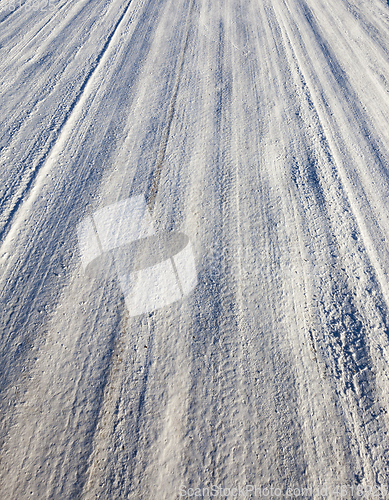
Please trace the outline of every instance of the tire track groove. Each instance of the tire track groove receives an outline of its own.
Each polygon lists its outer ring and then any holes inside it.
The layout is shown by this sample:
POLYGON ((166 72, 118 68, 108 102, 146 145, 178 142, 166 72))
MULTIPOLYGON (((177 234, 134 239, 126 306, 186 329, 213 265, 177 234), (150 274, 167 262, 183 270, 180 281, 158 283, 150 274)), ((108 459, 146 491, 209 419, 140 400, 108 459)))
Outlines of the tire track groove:
POLYGON ((0 241, 4 241, 9 232, 11 227, 20 208, 28 199, 28 195, 31 191, 38 176, 43 171, 42 176, 46 175, 45 165, 54 151, 56 146, 60 140, 62 134, 66 133, 68 124, 69 124, 78 104, 81 103, 87 91, 87 86, 92 80, 111 44, 113 38, 118 30, 130 7, 132 0, 129 0, 98 55, 94 63, 87 74, 76 96, 65 115, 55 134, 44 153, 38 161, 36 166, 31 169, 28 177, 17 191, 7 207, 3 208, 3 216, 5 220, 0 230, 0 241))
POLYGON ((188 17, 186 23, 184 41, 179 58, 179 64, 172 95, 167 111, 165 127, 163 131, 160 145, 158 149, 156 162, 152 176, 152 183, 146 198, 149 209, 152 211, 154 207, 156 198, 158 191, 165 156, 169 139, 172 121, 174 116, 177 97, 180 82, 185 59, 185 54, 187 49, 191 24, 191 18, 194 6, 194 0, 190 0, 188 17))

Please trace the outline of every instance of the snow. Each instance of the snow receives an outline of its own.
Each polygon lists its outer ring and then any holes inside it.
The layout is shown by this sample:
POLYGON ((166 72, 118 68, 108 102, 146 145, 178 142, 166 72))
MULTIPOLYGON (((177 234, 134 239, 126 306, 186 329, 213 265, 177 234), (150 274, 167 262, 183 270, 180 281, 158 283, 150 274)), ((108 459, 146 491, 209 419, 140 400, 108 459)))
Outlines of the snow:
POLYGON ((389 6, 384 0, 219 0, 102 0, 39 2, 0 3, 0 149, 1 441, 1 499, 163 499, 209 497, 208 490, 231 499, 233 487, 241 497, 330 498, 387 497, 389 485, 389 243, 388 195, 389 191, 389 6))

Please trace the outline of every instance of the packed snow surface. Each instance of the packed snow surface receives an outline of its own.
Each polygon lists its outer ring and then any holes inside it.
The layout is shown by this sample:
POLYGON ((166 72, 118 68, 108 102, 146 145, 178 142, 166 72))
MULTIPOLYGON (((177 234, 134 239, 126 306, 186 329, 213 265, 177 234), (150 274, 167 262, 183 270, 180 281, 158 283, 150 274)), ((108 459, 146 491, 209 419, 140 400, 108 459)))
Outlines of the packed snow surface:
POLYGON ((0 277, 1 379, 0 499, 101 499, 168 500, 193 497, 246 498, 386 498, 389 492, 389 6, 385 0, 58 0, 0 1, 0 277))

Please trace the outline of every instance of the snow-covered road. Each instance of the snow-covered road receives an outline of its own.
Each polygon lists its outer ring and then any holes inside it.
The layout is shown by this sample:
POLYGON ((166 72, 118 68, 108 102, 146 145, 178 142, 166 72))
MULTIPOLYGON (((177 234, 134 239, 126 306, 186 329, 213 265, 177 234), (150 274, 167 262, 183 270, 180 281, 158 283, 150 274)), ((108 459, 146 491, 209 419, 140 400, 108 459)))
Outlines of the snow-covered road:
MULTIPOLYGON (((389 4, 382 0, 100 0, 0 1, 0 280, 1 376, 0 499, 134 499, 167 500, 211 495, 232 498, 232 487, 246 498, 267 497, 345 498, 389 497, 389 4), (127 207, 127 234, 146 236, 182 234, 181 246, 194 257, 197 286, 180 284, 181 299, 176 300, 167 270, 154 291, 175 302, 133 316, 123 279, 119 280, 118 261, 98 259, 93 273, 86 272, 79 224, 86 220, 98 253, 105 253, 110 230, 115 237, 114 207, 127 207), (136 208, 144 211, 142 233, 130 228, 136 208)), ((141 269, 145 250, 125 242, 135 269, 141 269)), ((180 273, 179 260, 165 255, 175 287, 180 273)), ((135 293, 139 308, 155 301, 148 280, 144 297, 135 293)))

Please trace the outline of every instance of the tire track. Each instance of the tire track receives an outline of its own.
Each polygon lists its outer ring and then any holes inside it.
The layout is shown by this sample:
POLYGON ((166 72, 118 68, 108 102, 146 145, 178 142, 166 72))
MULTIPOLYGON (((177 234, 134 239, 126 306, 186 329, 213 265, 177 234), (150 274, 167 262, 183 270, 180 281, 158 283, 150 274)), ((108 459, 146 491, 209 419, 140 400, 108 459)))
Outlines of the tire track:
POLYGON ((151 185, 146 196, 147 204, 151 212, 153 211, 157 195, 165 156, 170 133, 171 126, 174 115, 178 91, 184 64, 191 26, 191 22, 194 6, 194 0, 189 0, 189 10, 186 22, 184 41, 179 58, 179 64, 171 99, 168 107, 165 127, 163 131, 160 145, 158 149, 156 163, 150 181, 151 185))
MULTIPOLYGON (((304 73, 304 86, 313 89, 312 97, 320 120, 327 132, 326 137, 337 165, 340 177, 355 218, 358 222, 359 228, 371 261, 379 280, 387 304, 389 304, 389 292, 387 274, 379 262, 389 260, 382 256, 388 253, 382 248, 382 255, 377 254, 378 247, 374 243, 353 194, 353 187, 360 190, 357 196, 362 196, 366 201, 367 195, 358 178, 358 172, 351 168, 346 172, 342 156, 346 156, 350 162, 354 161, 345 145, 348 139, 332 136, 330 124, 335 125, 334 120, 326 114, 330 105, 326 97, 326 93, 322 85, 314 75, 307 74, 303 60, 295 50, 295 61, 304 73)), ((337 94, 342 96, 345 102, 349 105, 348 110, 357 124, 366 148, 374 159, 374 163, 378 168, 383 180, 389 181, 389 173, 385 166, 388 153, 382 142, 375 132, 357 94, 353 89, 345 72, 338 61, 334 53, 322 36, 319 28, 309 8, 303 3, 301 8, 304 15, 324 56, 334 80, 337 94)), ((310 60, 308 53, 307 53, 294 16, 287 7, 289 17, 292 22, 294 37, 298 39, 298 43, 292 45, 293 36, 288 34, 291 47, 300 47, 306 60, 310 60)), ((384 235, 379 233, 376 239, 381 240, 384 235)), ((284 32, 289 32, 284 21, 284 32)))
MULTIPOLYGON (((142 460, 138 458, 142 434, 142 428, 144 424, 145 400, 148 388, 152 358, 155 350, 153 334, 148 333, 147 344, 147 352, 144 362, 143 376, 137 391, 138 405, 132 413, 131 434, 131 449, 125 452, 126 460, 121 456, 115 460, 116 467, 125 466, 124 478, 119 479, 116 470, 106 471, 106 487, 110 488, 115 483, 116 495, 120 498, 127 494, 132 485, 137 461, 142 460)), ((169 139, 171 127, 174 117, 179 86, 184 67, 186 50, 187 50, 195 4, 194 0, 189 0, 181 50, 180 50, 176 74, 171 98, 167 110, 165 124, 157 154, 156 164, 150 176, 152 181, 146 197, 149 208, 152 213, 156 202, 162 170, 169 139)), ((100 432, 110 426, 111 413, 109 406, 113 402, 114 392, 118 396, 120 390, 119 385, 123 375, 119 373, 124 369, 124 365, 116 363, 114 355, 108 378, 107 388, 102 405, 101 417, 102 421, 99 425, 100 432)), ((86 483, 83 493, 83 498, 92 498, 95 490, 101 496, 101 486, 96 476, 100 461, 99 456, 101 452, 97 442, 101 439, 97 435, 94 440, 95 451, 89 464, 89 478, 86 483)), ((152 319, 143 326, 142 330, 156 330, 149 324, 152 319)), ((123 338, 128 332, 126 326, 118 343, 124 343, 123 338)), ((120 424, 117 422, 113 424, 112 435, 115 435, 116 425, 120 424)), ((130 326, 138 322, 131 321, 130 326)), ((119 398, 117 404, 121 403, 119 398)), ((153 318, 153 313, 149 316, 153 318)))
MULTIPOLYGON (((60 209, 63 213, 68 214, 74 213, 74 216, 54 219, 53 226, 50 221, 44 222, 45 215, 44 211, 32 230, 32 236, 29 240, 24 255, 24 260, 28 262, 35 249, 45 249, 33 271, 33 275, 26 274, 26 264, 23 269, 19 261, 8 281, 6 289, 13 289, 13 296, 17 302, 17 306, 12 310, 12 317, 5 322, 4 332, 8 332, 8 338, 3 340, 3 347, 6 363, 2 365, 2 378, 5 383, 10 378, 15 384, 15 369, 23 364, 23 370, 34 363, 33 359, 26 359, 26 352, 18 350, 17 359, 12 357, 14 341, 22 336, 24 330, 32 328, 34 310, 46 300, 47 289, 53 290, 54 294, 51 300, 54 310, 56 298, 60 295, 60 287, 66 284, 53 281, 52 265, 65 242, 67 247, 73 248, 77 244, 73 240, 74 228, 78 221, 73 209, 75 205, 82 205, 76 192, 82 185, 83 191, 93 193, 101 178, 103 172, 102 157, 106 162, 115 152, 112 134, 111 126, 103 126, 108 129, 102 142, 98 141, 99 152, 97 156, 92 142, 88 147, 88 137, 79 147, 82 153, 77 164, 84 165, 74 171, 62 172, 50 191, 50 197, 56 196, 65 201, 55 204, 50 199, 48 203, 53 213, 60 209), (19 281, 12 279, 14 275, 28 276, 28 283, 34 283, 34 301, 30 296, 33 285, 26 292, 26 286, 18 295, 19 281), (38 238, 39 232, 43 225, 44 234, 38 238), (66 173, 66 183, 65 187, 63 178, 66 173)), ((142 45, 134 61, 128 70, 134 78, 138 76, 140 63, 147 55, 151 35, 145 36, 144 23, 150 20, 151 7, 159 4, 151 0, 146 6, 139 23, 131 40, 135 37, 138 42, 142 39, 142 45)), ((42 331, 42 316, 36 328, 42 331)), ((152 22, 158 21, 158 16, 152 16, 152 22)), ((124 67, 128 65, 127 56, 123 63, 124 67)), ((36 350, 28 357, 33 358, 36 350)), ((147 32, 154 32, 150 26, 147 32)), ((98 133, 94 127, 92 133, 98 133)), ((94 322, 97 327, 99 322, 94 322)))
MULTIPOLYGON (((56 12, 54 16, 49 16, 49 19, 40 26, 37 30, 28 40, 23 46, 19 48, 19 56, 22 51, 38 36, 41 31, 53 22, 56 17, 59 16, 66 5, 66 1, 61 5, 60 5, 56 12)), ((0 66, 0 68, 8 67, 10 62, 17 61, 18 57, 17 55, 16 57, 10 60, 7 57, 0 66)), ((0 24, 4 21, 1 19, 0 24)), ((1 40, 3 43, 5 41, 1 40)), ((10 52, 13 50, 11 48, 10 52)), ((1 44, 0 47, 1 49, 1 44)))
MULTIPOLYGON (((37 300, 41 292, 47 285, 47 278, 53 268, 49 265, 56 259, 56 251, 60 250, 63 242, 63 232, 58 235, 58 229, 62 223, 61 217, 56 221, 56 225, 47 235, 39 236, 38 240, 46 239, 42 247, 46 249, 41 256, 32 273, 28 268, 28 260, 21 273, 22 261, 18 261, 5 282, 2 295, 4 300, 5 291, 13 289, 13 307, 8 319, 6 311, 2 311, 5 317, 2 330, 3 352, 8 349, 8 355, 4 358, 8 361, 2 365, 3 376, 13 366, 15 361, 10 354, 14 350, 12 346, 14 335, 24 330, 30 319, 30 313, 36 306, 36 301, 22 300, 25 293, 25 287, 18 295, 19 283, 19 275, 26 276, 27 270, 30 282, 37 284, 34 294, 37 300), (53 253, 47 262, 46 255, 47 249, 52 249, 53 253), (45 269, 42 277, 40 275, 43 264, 45 269), (15 333, 14 325, 18 325, 15 333)), ((12 224, 2 245, 3 252, 8 246, 8 242, 12 244, 13 233, 18 231, 18 225, 23 225, 24 210, 28 210, 34 203, 35 198, 39 195, 39 189, 44 183, 45 177, 49 175, 52 166, 56 160, 55 155, 62 146, 62 137, 53 146, 50 156, 39 171, 35 172, 36 181, 33 186, 33 179, 29 180, 32 189, 25 200, 23 196, 19 200, 19 210, 16 214, 16 206, 13 215, 12 224)), ((24 255, 31 257, 34 245, 38 245, 36 234, 42 227, 42 221, 46 214, 42 210, 39 220, 35 220, 31 235, 24 250, 24 255)), ((69 133, 74 121, 74 114, 79 114, 87 93, 87 85, 85 85, 83 98, 78 101, 79 105, 73 107, 73 115, 68 120, 62 129, 62 136, 69 133)), ((85 175, 84 169, 80 169, 68 180, 73 179, 78 187, 82 184, 87 185, 90 175, 85 175)), ((54 192, 50 193, 52 197, 62 191, 59 187, 61 183, 61 177, 59 177, 54 185, 54 192)), ((74 203, 74 195, 69 197, 67 192, 65 206, 69 209, 74 203)), ((68 220, 67 225, 72 224, 72 220, 68 220)), ((2 380, 7 380, 6 375, 2 380)), ((91 84, 92 74, 89 83, 91 84)))
MULTIPOLYGON (((266 262, 267 266, 261 268, 261 281, 266 283, 267 297, 249 296, 256 285, 256 277, 250 265, 246 270, 236 262, 250 235, 244 232, 239 237, 240 215, 244 215, 244 225, 251 230, 254 242, 265 238, 272 243, 268 255, 277 254, 277 217, 265 209, 271 198, 262 184, 269 174, 267 165, 262 165, 265 171, 258 172, 258 186, 253 186, 251 167, 244 163, 237 162, 237 154, 251 145, 252 139, 260 152, 266 147, 256 133, 267 127, 265 109, 260 98, 261 92, 258 88, 266 78, 266 68, 256 66, 264 54, 253 56, 248 68, 227 51, 227 23, 220 21, 218 51, 211 63, 216 65, 214 78, 215 96, 211 134, 214 153, 206 162, 213 167, 210 172, 206 169, 205 186, 214 178, 214 192, 204 192, 207 209, 217 227, 203 228, 204 234, 211 233, 216 255, 223 255, 223 271, 211 277, 207 268, 198 285, 198 293, 204 303, 194 310, 191 373, 192 384, 186 427, 190 438, 187 453, 191 458, 186 475, 187 486, 195 487, 199 486, 247 484, 288 484, 297 478, 304 467, 304 460, 293 439, 301 433, 294 396, 288 398, 290 388, 294 395, 295 383, 289 360, 279 347, 278 315, 283 315, 279 278, 270 278, 279 275, 279 262, 266 262), (258 102, 258 109, 251 112, 252 122, 246 122, 248 111, 244 112, 239 109, 240 88, 238 75, 245 70, 250 84, 250 102, 258 102), (260 201, 246 195, 249 188, 261 190, 260 201), (245 180, 239 203, 239 167, 245 180), (239 142, 236 122, 244 131, 239 142), (243 305, 242 292, 243 287, 247 300, 243 305), (257 220, 259 211, 264 220, 257 220), (209 402, 207 406, 201 404, 205 399, 209 402), (266 234, 258 234, 261 228, 266 234), (240 110, 240 120, 236 120, 240 110)), ((271 48, 264 46, 263 53, 271 48)))
MULTIPOLYGON (((370 277, 368 286, 373 287, 377 270, 371 271, 369 259, 355 254, 347 259, 341 255, 341 245, 337 237, 331 236, 339 233, 342 226, 351 225, 343 232, 353 234, 355 240, 362 235, 357 225, 360 219, 354 214, 353 221, 340 221, 337 213, 352 213, 349 197, 336 170, 334 159, 320 120, 318 110, 314 107, 307 83, 297 65, 295 69, 300 79, 298 86, 303 89, 303 100, 307 113, 315 116, 316 136, 320 137, 320 146, 323 150, 324 164, 328 164, 331 170, 319 166, 318 159, 310 153, 310 145, 303 136, 300 140, 305 143, 304 150, 308 152, 308 159, 304 162, 307 166, 297 163, 292 168, 292 178, 304 206, 302 213, 311 213, 311 206, 320 208, 321 227, 327 227, 329 239, 321 244, 322 249, 332 249, 332 255, 325 257, 329 268, 326 279, 330 282, 330 289, 323 293, 326 287, 322 286, 321 297, 318 301, 321 328, 315 332, 316 339, 315 346, 323 345, 319 350, 321 360, 332 374, 335 384, 334 388, 344 407, 349 420, 347 425, 352 429, 354 439, 358 441, 359 458, 355 464, 361 468, 357 473, 358 481, 366 480, 385 484, 386 479, 382 472, 379 478, 378 473, 382 468, 380 451, 369 445, 369 436, 365 429, 369 427, 369 422, 380 420, 380 429, 385 435, 385 425, 382 421, 383 413, 378 401, 379 393, 376 381, 374 357, 370 341, 369 331, 371 327, 370 318, 373 309, 379 315, 381 324, 388 325, 388 319, 383 297, 378 303, 370 305, 371 309, 363 307, 356 295, 356 286, 346 270, 350 268, 350 260, 364 260, 362 266, 370 277), (331 185, 333 194, 329 195, 331 185)), ((349 86, 333 55, 324 50, 331 61, 332 71, 341 76, 341 80, 347 91, 349 86)), ((318 238, 312 233, 308 239, 313 242, 318 238)), ((320 36, 319 41, 321 48, 324 42, 320 36)), ((293 44, 290 40, 289 45, 292 50, 293 44)), ((315 251, 320 256, 320 250, 315 251)), ((304 130, 303 123, 300 129, 304 130)))
MULTIPOLYGON (((0 240, 5 241, 12 224, 17 224, 16 220, 18 212, 22 206, 29 202, 34 184, 39 183, 39 178, 44 178, 50 170, 52 158, 57 153, 57 149, 61 146, 65 136, 67 136, 72 125, 72 121, 81 111, 82 104, 87 98, 88 91, 87 87, 91 85, 93 79, 110 47, 113 38, 119 29, 130 7, 132 0, 129 0, 126 4, 121 15, 108 36, 106 41, 85 78, 75 98, 69 107, 57 129, 55 135, 49 142, 46 150, 38 159, 35 166, 29 171, 22 184, 13 195, 11 200, 2 212, 3 222, 0 228, 0 240)), ((26 161, 33 159, 27 157, 26 161)))
MULTIPOLYGON (((368 37, 373 40, 377 47, 380 48, 387 58, 389 58, 389 45, 387 41, 378 30, 376 25, 372 23, 364 12, 362 12, 363 4, 360 6, 352 3, 348 0, 344 0, 343 4, 347 7, 347 11, 351 13, 358 22, 368 37)), ((376 1, 375 7, 377 8, 380 4, 376 1)), ((388 30, 386 25, 385 27, 388 35, 388 30)), ((383 12, 388 9, 382 9, 383 12)), ((371 10, 369 13, 371 14, 371 10)))
MULTIPOLYGON (((101 131, 94 125, 79 146, 71 148, 71 157, 77 156, 77 169, 62 170, 50 189, 47 205, 55 213, 60 210, 66 215, 66 221, 61 217, 52 220, 47 218, 44 210, 35 218, 28 241, 24 249, 24 261, 19 260, 10 270, 4 289, 3 297, 7 290, 13 290, 11 303, 8 308, 2 311, 4 330, 8 334, 2 338, 3 352, 8 352, 7 362, 3 367, 3 379, 9 363, 14 368, 15 361, 10 354, 13 350, 14 340, 31 322, 38 306, 47 301, 46 293, 49 288, 57 298, 60 293, 59 288, 66 283, 59 284, 57 279, 52 274, 58 254, 62 252, 64 246, 74 254, 74 229, 80 217, 84 215, 89 200, 95 206, 95 186, 99 184, 107 163, 115 163, 116 145, 115 132, 116 122, 110 123, 110 118, 105 114, 101 126, 101 131), (27 277, 31 289, 34 283, 34 301, 28 296, 32 293, 20 282, 20 276, 27 277), (79 200, 79 190, 82 186, 85 200, 79 200), (36 263, 32 268, 27 264, 31 261, 36 263), (66 185, 63 183, 66 175, 66 185)), ((149 35, 145 36, 145 28, 150 22, 150 16, 153 11, 151 7, 160 5, 151 0, 145 5, 145 11, 141 16, 129 43, 135 47, 136 55, 135 61, 126 55, 123 64, 124 77, 131 89, 135 85, 133 80, 139 78, 140 64, 147 56, 153 31, 152 27, 148 28, 149 35)), ((121 109, 129 105, 126 101, 117 103, 121 109)), ((132 102, 132 93, 126 94, 126 100, 132 102)), ((152 24, 158 20, 158 16, 152 16, 152 24)), ((115 106, 110 111, 112 116, 115 112, 115 106)), ((122 76, 115 71, 115 75, 122 76)))
MULTIPOLYGON (((358 96, 354 91, 345 72, 338 61, 335 54, 320 34, 320 30, 311 11, 305 2, 299 3, 317 42, 320 48, 337 85, 337 91, 350 106, 350 110, 365 142, 365 145, 374 161, 374 165, 378 167, 381 178, 389 187, 389 170, 386 168, 389 160, 389 154, 387 149, 382 143, 371 124, 368 116, 358 96)), ((389 279, 387 273, 380 264, 380 260, 386 261, 389 259, 380 259, 375 253, 376 246, 371 235, 365 225, 364 218, 358 209, 353 199, 352 189, 349 186, 346 190, 349 201, 354 213, 355 218, 358 222, 361 234, 364 240, 366 250, 367 250, 384 294, 387 307, 389 307, 389 279)), ((347 187, 346 175, 342 174, 343 182, 347 187)), ((364 196, 366 196, 365 191, 362 186, 364 196)))
MULTIPOLYGON (((90 14, 89 0, 84 0, 84 5, 78 6, 76 12, 70 11, 59 26, 56 35, 49 37, 50 44, 42 41, 44 47, 43 51, 38 48, 29 60, 21 64, 23 69, 16 68, 16 76, 8 81, 9 88, 3 95, 3 100, 15 101, 15 94, 19 95, 19 100, 24 100, 22 108, 19 102, 7 109, 7 114, 10 114, 10 119, 4 122, 4 131, 1 138, 1 150, 9 149, 9 144, 25 125, 41 103, 55 95, 55 90, 62 78, 66 73, 68 64, 74 61, 80 51, 87 46, 85 40, 89 41, 91 35, 83 33, 79 45, 75 47, 70 44, 64 46, 58 41, 62 39, 67 40, 66 32, 72 24, 76 24, 85 22, 89 31, 93 31, 96 21, 90 14), (30 85, 34 91, 26 90, 25 81, 29 81, 30 85), (35 90, 41 83, 42 75, 46 81, 44 86, 35 90), (63 64, 65 58, 66 64, 63 64)), ((56 116, 67 104, 63 105, 64 96, 56 96, 61 104, 52 112, 53 116, 48 126, 49 131, 46 138, 56 129, 56 122, 62 118, 56 116)), ((13 70, 9 54, 5 61, 9 71, 13 70)), ((23 47, 18 49, 17 60, 19 62, 23 50, 30 41, 23 47)), ((42 148, 42 140, 38 140, 35 149, 42 148)), ((69 83, 65 79, 66 86, 69 87, 69 83)), ((75 76, 82 76, 82 71, 75 76)), ((72 95, 68 92, 67 98, 72 95)), ((23 163, 23 159, 19 161, 23 163)))

